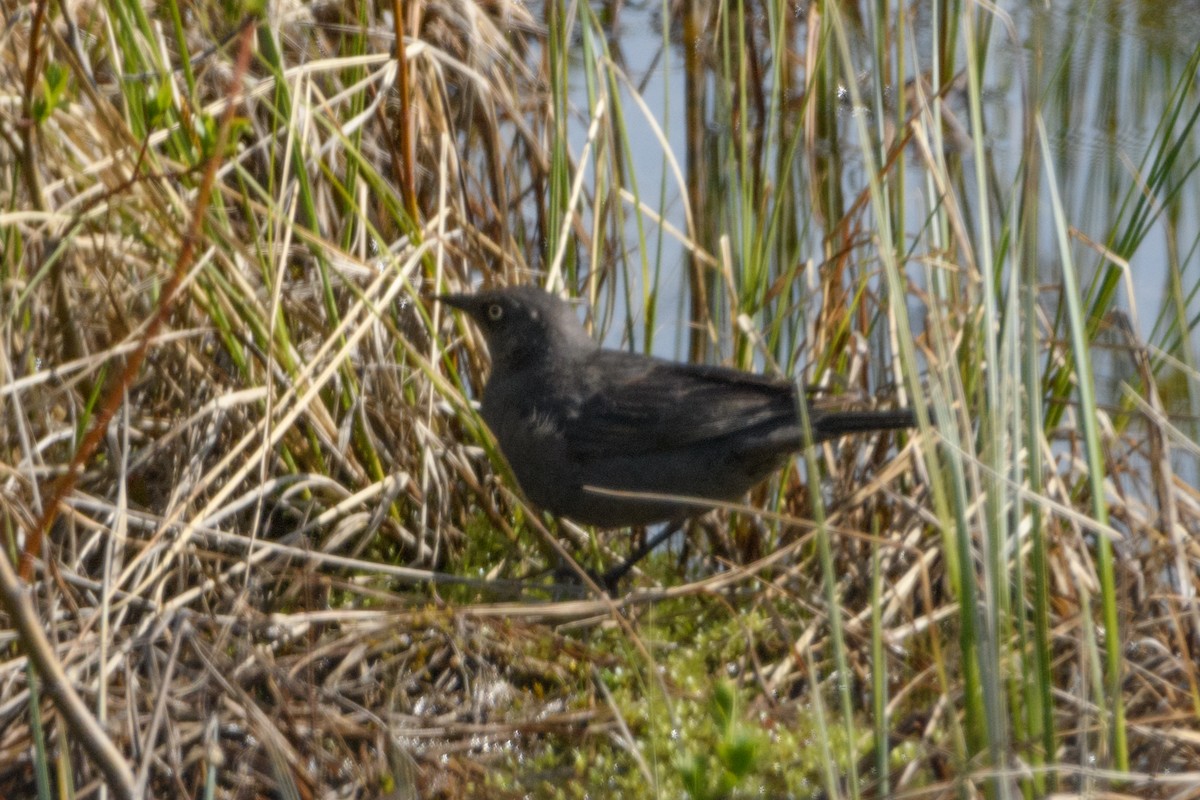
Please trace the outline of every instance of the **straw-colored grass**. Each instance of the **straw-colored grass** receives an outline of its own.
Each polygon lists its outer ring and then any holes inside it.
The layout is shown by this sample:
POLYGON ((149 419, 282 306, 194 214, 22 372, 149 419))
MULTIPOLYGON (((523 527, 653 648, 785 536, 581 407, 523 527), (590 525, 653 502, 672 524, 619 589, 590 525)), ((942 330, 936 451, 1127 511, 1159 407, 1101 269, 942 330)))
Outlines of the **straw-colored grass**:
MULTIPOLYGON (((686 74, 660 76, 687 104, 683 121, 650 107, 618 51, 620 23, 589 4, 549 4, 540 19, 523 3, 403 2, 387 15, 346 5, 275 7, 269 17, 228 18, 217 7, 32 5, 12 12, 0 34, 0 542, 0 796, 233 797, 892 797, 1193 796, 1200 779, 1197 441, 1187 425, 1197 386, 1186 299, 1159 313, 1149 341, 1121 287, 1155 221, 1195 206, 1195 54, 1172 87, 1162 125, 1121 191, 1124 204, 1108 230, 1080 230, 1065 199, 1037 69, 1026 74, 1021 166, 1005 176, 988 148, 984 63, 1014 33, 1005 15, 970 2, 918 19, 812 4, 801 19, 784 3, 686 5, 662 46, 682 48, 686 74), (702 516, 609 599, 564 576, 564 560, 593 571, 622 557, 645 531, 585 531, 526 507, 473 406, 488 368, 478 333, 431 297, 481 284, 565 287, 582 298, 588 323, 608 344, 789 374, 847 405, 913 404, 923 425, 900 436, 854 438, 810 452, 742 503, 702 516), (1098 395, 1096 363, 1123 377, 1118 390, 1098 395), (661 182, 636 170, 649 148, 661 152, 661 182), (920 47, 924 73, 904 66, 920 47)), ((1180 288, 1197 267, 1187 247, 1170 274, 1180 288)))

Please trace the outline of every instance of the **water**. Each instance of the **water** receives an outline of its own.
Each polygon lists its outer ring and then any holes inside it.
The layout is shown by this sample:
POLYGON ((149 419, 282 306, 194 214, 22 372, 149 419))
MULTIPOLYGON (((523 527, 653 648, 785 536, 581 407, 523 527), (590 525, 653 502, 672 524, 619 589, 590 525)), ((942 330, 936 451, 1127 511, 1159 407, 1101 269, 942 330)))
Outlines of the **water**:
MULTIPOLYGON (((1025 152, 1026 95, 1034 97, 1046 126, 1054 168, 1067 217, 1080 235, 1073 248, 1086 279, 1099 258, 1082 237, 1103 244, 1122 215, 1121 202, 1156 148, 1156 132, 1200 36, 1196 3, 1075 3, 1000 4, 1005 14, 994 21, 984 80, 985 143, 997 186, 1010 193, 1018 183, 1025 152)), ((609 28, 609 46, 629 81, 621 87, 632 169, 645 203, 664 209, 666 221, 681 230, 686 228, 681 186, 668 166, 656 126, 686 173, 687 142, 685 85, 687 80, 684 46, 676 32, 664 48, 660 5, 622 5, 618 24, 609 28), (632 101, 630 85, 640 88, 645 110, 632 101)), ((1187 257, 1198 239, 1196 206, 1200 182, 1189 180, 1175 211, 1174 225, 1160 217, 1130 262, 1135 295, 1132 299, 1141 335, 1151 338, 1157 313, 1167 301, 1167 267, 1174 251, 1187 257)), ((686 326, 687 258, 677 240, 651 229, 647 250, 668 300, 660 308, 657 330, 670 333, 686 326)), ((707 149, 720 149, 738 131, 717 93, 718 65, 708 65, 700 77, 707 149)), ((850 198, 863 189, 848 107, 838 120, 843 155, 848 163, 843 188, 850 198)), ((1043 201, 1040 246, 1045 281, 1057 281, 1059 260, 1049 208, 1043 201)), ((587 127, 587 96, 577 71, 573 96, 579 115, 570 120, 575 153, 582 151, 587 127)), ((913 211, 929 207, 921 167, 910 148, 913 211)), ((873 71, 868 30, 851 31, 852 45, 867 77, 873 71)), ((931 34, 927 12, 910 21, 916 48, 924 58, 931 34)), ((636 228, 630 223, 624 249, 611 255, 636 265, 636 228)), ((947 106, 964 126, 969 126, 968 111, 960 92, 947 96, 947 106)), ((679 356, 683 341, 669 335, 656 338, 655 352, 679 356)), ((965 195, 975 189, 970 151, 964 153, 965 195)), ((1195 141, 1188 140, 1180 163, 1197 159, 1195 141)), ((820 235, 812 235, 808 253, 821 259, 820 235)), ((1187 306, 1191 316, 1200 311, 1194 299, 1187 306)), ((1194 279, 1196 267, 1189 261, 1186 273, 1194 279)), ((921 216, 913 213, 914 231, 921 216)))

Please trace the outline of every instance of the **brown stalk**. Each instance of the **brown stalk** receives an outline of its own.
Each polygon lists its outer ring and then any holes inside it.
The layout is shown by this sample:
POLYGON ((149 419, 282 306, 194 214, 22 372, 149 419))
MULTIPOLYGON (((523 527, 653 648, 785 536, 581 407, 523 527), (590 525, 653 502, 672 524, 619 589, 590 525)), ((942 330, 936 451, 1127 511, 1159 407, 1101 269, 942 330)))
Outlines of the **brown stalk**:
MULTIPOLYGON (((239 103, 230 103, 225 110, 212 156, 208 161, 197 195, 195 211, 184 237, 175 268, 163 290, 157 310, 144 330, 138 346, 131 354, 118 379, 106 396, 91 428, 73 457, 65 474, 57 480, 39 519, 30 533, 20 557, 19 576, 27 584, 32 578, 34 561, 41 550, 44 538, 57 517, 60 503, 72 491, 84 466, 94 453, 128 389, 139 372, 151 342, 157 335, 171 310, 183 278, 191 268, 204 219, 235 110, 239 103)), ((232 97, 240 96, 242 79, 248 68, 255 26, 248 22, 243 25, 241 47, 230 91, 232 97)))
MULTIPOLYGON (((230 103, 222 120, 213 156, 209 160, 198 193, 195 212, 183 243, 174 271, 161 296, 158 309, 117 381, 109 392, 93 425, 71 461, 70 468, 56 483, 37 523, 31 530, 21 555, 19 573, 15 573, 7 558, 0 555, 0 603, 21 634, 21 643, 30 660, 44 681, 47 692, 79 743, 92 758, 116 797, 131 800, 139 795, 134 777, 126 760, 76 691, 58 659, 41 623, 26 586, 32 578, 34 562, 47 532, 56 519, 59 505, 71 491, 83 466, 94 452, 145 358, 149 345, 165 321, 183 279, 193 262, 195 249, 236 104, 230 103)), ((248 69, 254 25, 246 23, 242 32, 242 43, 231 89, 231 96, 240 96, 242 77, 248 69)))

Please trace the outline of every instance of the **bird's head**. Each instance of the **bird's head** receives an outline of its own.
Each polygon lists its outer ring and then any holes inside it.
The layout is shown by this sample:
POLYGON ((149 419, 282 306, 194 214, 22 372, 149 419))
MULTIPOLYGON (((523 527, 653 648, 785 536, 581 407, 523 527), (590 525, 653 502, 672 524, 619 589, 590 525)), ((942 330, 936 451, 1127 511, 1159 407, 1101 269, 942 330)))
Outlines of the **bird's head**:
POLYGON ((580 325, 571 306, 557 296, 534 287, 523 286, 466 294, 441 295, 440 300, 467 313, 484 334, 493 363, 493 369, 515 370, 545 360, 558 360, 594 350, 597 346, 580 325))

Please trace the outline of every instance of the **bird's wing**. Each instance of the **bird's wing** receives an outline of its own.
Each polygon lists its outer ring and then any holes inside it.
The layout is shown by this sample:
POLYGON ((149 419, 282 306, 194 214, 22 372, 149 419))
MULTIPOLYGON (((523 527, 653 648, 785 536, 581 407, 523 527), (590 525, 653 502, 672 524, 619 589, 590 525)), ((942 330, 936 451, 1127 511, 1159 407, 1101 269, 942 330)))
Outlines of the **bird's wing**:
POLYGON ((593 378, 580 402, 574 423, 566 425, 564 433, 569 451, 578 458, 601 458, 677 450, 732 435, 749 435, 756 430, 765 438, 797 423, 794 394, 791 384, 723 367, 686 365, 611 351, 597 350, 588 369, 593 378))

